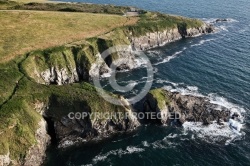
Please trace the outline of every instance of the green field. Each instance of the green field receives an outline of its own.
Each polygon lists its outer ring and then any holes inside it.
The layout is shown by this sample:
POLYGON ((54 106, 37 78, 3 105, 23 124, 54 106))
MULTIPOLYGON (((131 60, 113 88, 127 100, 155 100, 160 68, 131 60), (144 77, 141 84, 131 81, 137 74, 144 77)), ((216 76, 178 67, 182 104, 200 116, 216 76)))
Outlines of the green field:
POLYGON ((32 50, 43 49, 60 45, 100 35, 113 29, 124 25, 133 24, 137 22, 138 18, 132 18, 128 21, 126 17, 115 15, 83 13, 54 12, 44 11, 0 11, 0 20, 1 24, 0 29, 0 63, 8 61, 14 58, 19 55, 26 53, 32 50))

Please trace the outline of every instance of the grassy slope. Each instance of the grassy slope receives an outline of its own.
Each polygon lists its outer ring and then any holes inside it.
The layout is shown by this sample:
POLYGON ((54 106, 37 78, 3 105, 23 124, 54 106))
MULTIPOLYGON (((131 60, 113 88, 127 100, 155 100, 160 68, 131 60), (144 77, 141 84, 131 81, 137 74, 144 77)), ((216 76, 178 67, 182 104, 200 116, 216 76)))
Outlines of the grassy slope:
POLYGON ((137 20, 137 18, 133 18, 129 20, 122 16, 101 14, 81 13, 55 12, 39 11, 40 12, 30 11, 0 11, 0 23, 1 21, 0 32, 1 36, 0 43, 0 63, 5 62, 17 56, 29 51, 37 49, 43 49, 68 43, 79 40, 81 40, 102 34, 111 30, 114 28, 129 24, 134 24, 137 20))
MULTIPOLYGON (((135 36, 137 36, 157 30, 161 31, 167 28, 177 27, 181 23, 185 22, 187 27, 196 27, 202 24, 196 20, 186 19, 181 17, 164 15, 157 13, 147 13, 141 16, 139 21, 136 25, 138 18, 128 18, 120 16, 84 13, 48 12, 22 11, 0 11, 0 32, 1 36, 0 41, 0 75, 1 77, 0 84, 0 155, 5 154, 10 150, 12 159, 22 159, 25 155, 27 149, 36 142, 34 134, 37 128, 37 124, 41 117, 39 114, 34 111, 34 102, 39 101, 48 102, 52 100, 51 95, 58 104, 67 103, 66 109, 55 109, 52 113, 55 118, 63 116, 68 112, 70 107, 74 112, 80 109, 72 107, 78 103, 86 103, 94 111, 115 111, 123 109, 106 102, 97 94, 92 86, 86 83, 61 86, 56 86, 52 85, 48 86, 39 84, 29 78, 35 66, 41 67, 42 70, 47 67, 47 62, 65 65, 65 59, 57 58, 64 52, 68 59, 74 57, 80 61, 88 61, 84 64, 88 68, 95 59, 93 55, 102 50, 104 45, 124 44, 128 43, 127 36, 131 30, 135 36), (79 49, 76 56, 72 51, 71 46, 66 46, 49 48, 53 46, 64 45, 62 44, 85 39, 87 40, 70 44, 79 49), (24 53, 33 50, 51 48, 50 49, 32 52, 27 59, 24 53), (49 53, 49 59, 45 58, 48 51, 49 53), (39 62, 34 60, 37 55, 39 62), (99 38, 93 36, 101 35, 99 38), (105 33, 111 30, 114 30, 109 33, 105 33)), ((164 99, 161 91, 150 91, 158 99, 164 99)), ((164 103, 159 103, 160 109, 164 103)))
POLYGON ((169 102, 168 96, 164 90, 160 88, 158 89, 154 89, 149 92, 149 93, 153 95, 153 96, 157 101, 158 107, 161 111, 162 110, 168 105, 169 105, 170 101, 169 102))
POLYGON ((178 16, 172 15, 168 15, 155 12, 148 12, 140 16, 140 19, 136 25, 128 26, 127 27, 133 34, 133 36, 138 36, 145 35, 145 33, 149 32, 162 31, 167 29, 171 29, 180 27, 185 28, 191 28, 198 27, 202 26, 203 23, 200 20, 194 19, 178 16))

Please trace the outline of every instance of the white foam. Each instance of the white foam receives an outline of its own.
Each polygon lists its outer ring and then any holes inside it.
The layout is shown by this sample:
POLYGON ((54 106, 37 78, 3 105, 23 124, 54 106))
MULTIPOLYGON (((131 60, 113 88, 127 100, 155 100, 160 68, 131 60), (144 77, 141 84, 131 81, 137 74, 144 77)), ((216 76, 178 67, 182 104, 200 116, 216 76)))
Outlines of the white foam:
POLYGON ((144 150, 144 149, 131 146, 128 146, 126 149, 125 155, 126 153, 127 155, 127 151, 130 155, 132 153, 139 152, 143 152, 144 150))
POLYGON ((227 22, 240 22, 238 20, 231 18, 227 18, 227 22))
POLYGON ((148 56, 156 57, 154 56, 159 56, 161 52, 159 51, 153 50, 149 50, 146 52, 150 55, 148 56))
POLYGON ((172 86, 164 86, 163 88, 171 92, 177 92, 181 94, 182 95, 190 95, 200 97, 206 97, 198 92, 198 87, 194 86, 187 86, 186 88, 184 87, 179 87, 179 84, 171 84, 174 85, 174 89, 172 86))
POLYGON ((148 142, 146 141, 144 141, 142 142, 143 146, 148 147, 150 146, 148 142))
POLYGON ((228 31, 228 30, 226 26, 222 25, 217 27, 220 28, 218 29, 225 31, 229 32, 228 31))
POLYGON ((182 84, 184 83, 176 83, 166 80, 158 79, 157 78, 156 83, 164 84, 162 83, 168 83, 176 87, 177 86, 182 84))
POLYGON ((224 125, 220 125, 216 122, 211 123, 213 124, 206 125, 206 126, 201 123, 203 122, 185 122, 183 125, 184 130, 185 132, 190 131, 195 132, 195 135, 199 138, 208 142, 213 142, 211 143, 219 142, 223 141, 227 145, 231 142, 237 138, 241 137, 245 134, 244 133, 240 133, 238 130, 232 129, 226 122, 224 125))
MULTIPOLYGON (((213 93, 209 94, 206 96, 198 92, 198 87, 194 86, 186 86, 185 88, 183 84, 181 84, 176 83, 171 86, 164 86, 163 88, 171 92, 178 92, 182 94, 183 95, 188 95, 207 98, 210 103, 218 105, 218 109, 227 108, 230 112, 231 116, 236 113, 240 116, 235 120, 231 119, 228 123, 224 123, 224 125, 223 126, 219 125, 215 122, 207 126, 202 125, 201 121, 197 123, 193 122, 185 122, 183 125, 184 129, 184 133, 189 130, 194 132, 197 133, 199 138, 203 138, 209 140, 218 141, 223 139, 226 140, 226 144, 228 144, 236 139, 238 139, 245 132, 241 132, 242 126, 243 128, 244 118, 243 114, 246 112, 245 109, 237 105, 230 102, 225 98, 213 93)), ((163 83, 169 83, 169 81, 159 80, 163 83)))
POLYGON ((188 48, 184 47, 181 51, 178 51, 173 54, 170 56, 168 56, 165 58, 160 62, 154 64, 154 65, 158 65, 164 63, 171 61, 170 60, 175 58, 185 50, 188 48))
POLYGON ((187 86, 187 89, 191 91, 198 91, 198 87, 194 86, 187 86))
POLYGON ((134 69, 135 68, 137 68, 145 66, 147 63, 147 61, 139 57, 136 57, 134 61, 135 63, 134 69))
POLYGON ((115 156, 117 155, 121 157, 123 155, 136 153, 143 152, 144 150, 143 148, 139 148, 134 146, 130 146, 126 147, 126 150, 119 149, 113 150, 112 150, 104 154, 100 154, 96 156, 92 159, 93 163, 96 164, 97 162, 106 160, 110 155, 114 155, 115 156))
POLYGON ((101 76, 101 78, 107 78, 111 76, 111 72, 107 72, 109 73, 103 73, 101 76))
POLYGON ((163 139, 166 140, 168 138, 175 138, 179 135, 170 133, 170 134, 163 139))
POLYGON ((208 95, 210 102, 210 103, 225 107, 229 109, 231 114, 231 116, 235 113, 237 113, 240 117, 238 119, 242 124, 244 120, 244 117, 241 115, 244 114, 246 112, 245 109, 235 104, 231 103, 225 98, 217 95, 218 94, 211 93, 209 94, 208 95))
MULTIPOLYGON (((212 24, 217 22, 215 21, 219 18, 202 18, 202 19, 205 23, 212 24)), ((230 22, 228 23, 235 22, 240 22, 238 20, 231 18, 226 18, 227 21, 223 21, 226 22, 230 22)))
POLYGON ((199 43, 191 45, 191 47, 199 46, 204 44, 204 43, 215 40, 216 39, 206 39, 208 40, 203 40, 199 41, 199 43))
POLYGON ((239 132, 240 132, 241 129, 243 125, 237 121, 232 119, 230 119, 229 122, 229 126, 233 128, 235 130, 239 132))

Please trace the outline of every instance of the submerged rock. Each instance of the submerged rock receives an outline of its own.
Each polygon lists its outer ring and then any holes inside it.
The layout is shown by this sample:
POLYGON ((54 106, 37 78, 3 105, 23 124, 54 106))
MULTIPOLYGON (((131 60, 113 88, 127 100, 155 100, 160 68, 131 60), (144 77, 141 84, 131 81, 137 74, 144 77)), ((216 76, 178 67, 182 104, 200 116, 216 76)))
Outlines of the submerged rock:
POLYGON ((230 20, 228 19, 224 19, 226 18, 222 19, 220 18, 215 20, 216 23, 221 22, 226 22, 230 20))

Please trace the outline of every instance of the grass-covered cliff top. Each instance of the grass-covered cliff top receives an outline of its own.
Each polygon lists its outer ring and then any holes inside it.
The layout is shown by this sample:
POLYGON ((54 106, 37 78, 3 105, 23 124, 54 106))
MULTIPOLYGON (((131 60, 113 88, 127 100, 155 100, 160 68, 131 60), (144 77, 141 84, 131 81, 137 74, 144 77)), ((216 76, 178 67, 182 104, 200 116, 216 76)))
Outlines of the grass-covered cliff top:
POLYGON ((156 89, 150 90, 149 95, 150 93, 157 102, 157 105, 160 110, 161 110, 165 109, 168 104, 169 106, 170 101, 168 95, 167 95, 165 90, 161 88, 156 89))
MULTIPOLYGON (((188 28, 201 26, 202 22, 198 20, 152 12, 141 11, 141 14, 137 17, 129 17, 121 16, 130 9, 127 7, 118 7, 110 5, 97 5, 93 4, 71 3, 19 3, 15 1, 0 0, 0 9, 6 9, 1 11, 0 12, 0 20, 1 24, 0 31, 1 36, 0 45, 0 63, 4 63, 14 58, 19 55, 22 55, 33 50, 50 48, 51 47, 64 45, 64 44, 102 35, 112 31, 115 29, 122 29, 124 35, 128 35, 126 32, 130 31, 135 36, 143 35, 148 32, 159 31, 167 29, 175 28, 180 25, 188 28)), ((116 34, 111 37, 117 38, 116 34)))
MULTIPOLYGON (((114 111, 122 109, 107 102, 98 95, 93 86, 87 83, 80 83, 62 86, 50 85, 43 85, 38 83, 34 75, 34 68, 44 70, 55 63, 74 66, 79 62, 88 69, 95 59, 94 55, 109 46, 117 44, 129 44, 128 35, 140 36, 150 32, 174 28, 180 25, 184 25, 188 28, 201 26, 202 22, 197 20, 151 12, 144 12, 138 17, 126 17, 121 15, 128 8, 100 5, 55 3, 43 4, 32 3, 28 4, 4 0, 0 0, 0 12, 0 102, 0 155, 5 154, 9 151, 12 159, 23 159, 29 147, 36 143, 35 136, 38 122, 42 117, 34 109, 35 103, 43 101, 48 103, 56 101, 60 106, 63 103, 68 103, 67 107, 76 110, 75 103, 86 103, 94 111, 114 111)), ((70 110, 60 109, 53 110, 53 117, 59 117, 64 115, 70 110)), ((157 98, 163 98, 161 91, 152 91, 151 93, 157 98)), ((160 103, 159 107, 163 107, 165 103, 160 103)))
POLYGON ((105 14, 79 13, 60 12, 46 11, 12 11, 0 11, 0 20, 1 24, 0 29, 1 38, 0 43, 0 62, 4 61, 5 62, 9 60, 18 55, 21 55, 27 52, 38 49, 43 49, 66 44, 72 42, 96 36, 112 30, 117 27, 120 27, 124 25, 135 24, 138 18, 132 18, 129 20, 122 16, 105 14))

